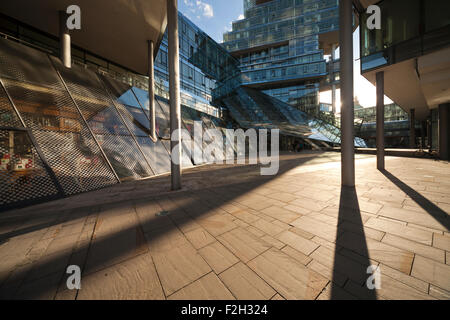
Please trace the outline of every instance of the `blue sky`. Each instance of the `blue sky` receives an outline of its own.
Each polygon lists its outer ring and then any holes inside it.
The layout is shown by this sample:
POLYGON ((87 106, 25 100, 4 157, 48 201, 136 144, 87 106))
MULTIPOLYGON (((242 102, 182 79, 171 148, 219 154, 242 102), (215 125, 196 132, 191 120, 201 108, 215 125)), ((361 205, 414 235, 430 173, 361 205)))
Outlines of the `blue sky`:
POLYGON ((231 30, 231 22, 238 19, 241 14, 243 19, 243 0, 178 0, 178 9, 194 23, 198 26, 216 41, 221 43, 223 39, 223 33, 228 30, 231 30))

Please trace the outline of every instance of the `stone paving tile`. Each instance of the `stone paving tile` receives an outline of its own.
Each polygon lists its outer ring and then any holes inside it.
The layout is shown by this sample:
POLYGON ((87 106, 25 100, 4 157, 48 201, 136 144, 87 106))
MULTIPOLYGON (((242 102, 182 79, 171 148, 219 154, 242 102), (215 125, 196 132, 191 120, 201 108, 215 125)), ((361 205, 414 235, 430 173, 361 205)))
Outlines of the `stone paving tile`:
POLYGON ((190 243, 180 230, 172 223, 171 225, 163 228, 160 228, 151 232, 144 234, 147 244, 149 248, 152 253, 165 252, 172 249, 176 248, 182 245, 186 245, 190 244, 190 243))
POLYGON ((334 287, 332 283, 329 283, 322 292, 317 299, 318 300, 331 300, 329 299, 338 300, 357 300, 357 298, 343 289, 339 287, 335 286, 334 287))
POLYGON ((405 273, 409 274, 413 260, 414 254, 408 251, 387 244, 383 242, 376 241, 369 238, 366 238, 367 247, 364 247, 364 242, 361 236, 350 232, 344 232, 340 237, 339 244, 351 250, 363 255, 368 254, 371 259, 384 263, 387 265, 405 273))
POLYGON ((254 235, 241 228, 237 228, 223 234, 216 238, 228 249, 242 261, 245 263, 259 255, 270 248, 270 245, 265 242, 254 235))
POLYGON ((284 231, 285 229, 279 226, 272 222, 267 222, 266 220, 262 219, 258 219, 258 220, 253 222, 252 225, 267 234, 271 236, 275 236, 280 233, 284 231))
POLYGON ((338 271, 334 271, 332 267, 328 267, 322 264, 316 260, 314 260, 310 263, 309 263, 307 267, 312 270, 318 273, 327 279, 333 282, 336 286, 343 287, 347 281, 348 280, 348 276, 338 271))
POLYGON ((288 245, 306 255, 310 255, 313 251, 319 247, 319 245, 294 233, 290 231, 284 231, 278 235, 277 238, 280 241, 288 245))
POLYGON ((239 262, 232 267, 221 273, 219 277, 237 299, 244 300, 267 300, 274 296, 277 293, 253 271, 243 263, 239 262))
POLYGON ((450 237, 434 233, 433 238, 433 247, 439 248, 448 251, 450 251, 450 237))
POLYGON ((393 278, 388 277, 385 274, 381 281, 380 289, 377 290, 377 294, 387 299, 392 300, 436 300, 430 296, 426 293, 421 292, 393 278))
POLYGON ((450 266, 435 261, 421 256, 415 256, 414 262, 412 270, 411 275, 417 278, 421 279, 437 286, 445 290, 450 291, 450 266))
POLYGON ((296 234, 302 237, 303 238, 310 240, 316 236, 312 233, 306 231, 302 229, 295 227, 290 227, 288 230, 291 232, 296 234))
POLYGON ((366 237, 379 241, 381 241, 385 235, 385 232, 366 227, 362 227, 359 225, 352 223, 348 221, 343 221, 340 226, 340 229, 351 232, 366 236, 366 237))
POLYGON ((248 263, 248 266, 280 294, 287 299, 315 299, 326 285, 329 281, 317 273, 297 263, 298 262, 286 254, 276 249, 270 249, 264 253, 248 263))
POLYGON ((236 219, 232 221, 237 225, 237 226, 245 229, 246 228, 250 226, 249 224, 239 219, 236 219))
POLYGON ((429 291, 431 296, 437 299, 442 300, 450 300, 450 291, 447 291, 433 285, 430 285, 430 289, 429 291))
POLYGON ((299 217, 299 215, 291 211, 284 209, 281 207, 275 206, 271 206, 271 207, 263 209, 261 212, 277 220, 279 220, 286 223, 289 223, 299 217))
POLYGON ((81 288, 78 292, 77 300, 105 300, 112 299, 116 300, 149 299, 165 299, 161 285, 154 265, 150 254, 144 254, 91 274, 82 277, 81 288))
POLYGON ((249 224, 253 224, 256 221, 260 219, 259 216, 248 212, 249 211, 243 210, 242 209, 238 211, 233 213, 232 215, 236 218, 241 220, 249 224))
POLYGON ((281 155, 279 176, 261 178, 258 166, 229 166, 211 165, 184 170, 184 190, 170 193, 170 180, 167 176, 121 184, 113 187, 2 214, 0 221, 0 297, 59 299, 124 299, 139 298, 162 299, 297 299, 330 299, 375 298, 365 287, 367 264, 379 265, 382 275, 382 288, 376 292, 378 299, 449 299, 450 257, 448 225, 444 213, 450 210, 450 175, 447 163, 428 160, 386 157, 389 173, 420 194, 421 198, 407 189, 403 190, 385 175, 376 170, 375 156, 357 155, 357 203, 340 192, 340 155, 335 153, 281 155), (65 289, 67 264, 83 265, 83 289, 78 292, 65 289))
POLYGON ((54 273, 47 276, 38 278, 38 279, 33 281, 29 281, 22 285, 19 290, 14 296, 9 298, 17 299, 26 300, 51 300, 55 297, 58 287, 59 282, 61 278, 61 273, 54 273))
POLYGON ((360 212, 354 210, 354 209, 350 208, 346 208, 342 209, 338 206, 329 206, 321 211, 319 212, 323 214, 323 218, 332 217, 336 219, 338 218, 341 220, 346 220, 354 223, 361 224, 361 222, 365 222, 370 219, 373 215, 368 213, 360 212))
POLYGON ((185 236, 191 243, 196 249, 200 249, 216 241, 215 238, 210 235, 207 231, 202 228, 197 228, 193 230, 185 233, 184 234, 185 236))
POLYGON ((395 269, 389 267, 383 264, 379 264, 379 269, 382 277, 385 275, 395 279, 415 289, 424 293, 428 293, 429 285, 428 283, 417 278, 412 277, 401 272, 395 269))
POLYGON ((316 270, 322 270, 321 274, 327 278, 336 282, 339 284, 344 284, 347 278, 349 278, 358 283, 364 283, 367 278, 367 273, 366 271, 368 266, 362 265, 358 262, 346 257, 339 253, 336 253, 331 249, 321 246, 309 256, 314 260, 307 266, 316 270), (314 262, 321 264, 319 265, 315 264, 314 262))
POLYGON ((428 245, 431 245, 433 237, 432 232, 427 231, 423 230, 419 230, 415 228, 408 227, 388 220, 376 218, 370 218, 364 225, 371 228, 375 229, 394 235, 409 239, 413 241, 428 245))
POLYGON ((307 265, 312 261, 312 258, 298 251, 287 245, 280 250, 293 258, 302 264, 306 266, 307 265))
POLYGON ((235 256, 219 242, 217 241, 199 250, 199 254, 203 257, 205 261, 209 264, 216 274, 218 274, 222 272, 237 263, 240 260, 235 256))
POLYGON ((190 283, 196 280, 211 271, 211 269, 205 261, 190 244, 187 244, 168 250, 161 252, 151 253, 166 296, 168 296, 190 283))
POLYGON ((265 234, 264 232, 257 228, 253 226, 247 226, 245 229, 254 235, 259 238, 262 238, 265 234))
POLYGON ((396 236, 394 235, 388 234, 383 238, 382 242, 414 253, 440 262, 445 263, 445 251, 425 245, 396 236))
POLYGON ((335 241, 336 237, 336 233, 338 232, 336 225, 333 226, 313 218, 309 216, 303 216, 291 222, 291 225, 296 227, 302 230, 307 230, 307 232, 317 236, 321 237, 330 241, 335 241))
MULTIPOLYGON (((311 211, 315 211, 317 212, 322 210, 328 206, 327 202, 323 202, 304 197, 305 196, 297 196, 297 199, 289 202, 290 205, 298 206, 306 209, 311 211)), ((302 194, 307 196, 307 192, 303 191, 302 194)))
POLYGON ((215 214, 215 215, 205 218, 197 219, 197 222, 204 228, 212 235, 216 237, 217 236, 227 232, 237 227, 232 221, 232 219, 228 217, 221 215, 215 214))
POLYGON ((290 204, 287 205, 282 208, 292 211, 301 215, 306 215, 311 212, 311 210, 306 209, 302 207, 290 204))
POLYGON ((278 249, 281 249, 286 246, 285 244, 278 240, 268 235, 264 235, 266 236, 261 237, 262 240, 274 247, 278 249))
POLYGON ((430 215, 417 213, 418 212, 402 209, 385 206, 380 210, 379 215, 402 221, 407 221, 411 223, 426 227, 433 228, 440 230, 446 229, 430 215))
POLYGON ((226 287, 214 273, 208 273, 207 275, 199 279, 185 287, 168 297, 169 300, 234 300, 234 297, 226 287))

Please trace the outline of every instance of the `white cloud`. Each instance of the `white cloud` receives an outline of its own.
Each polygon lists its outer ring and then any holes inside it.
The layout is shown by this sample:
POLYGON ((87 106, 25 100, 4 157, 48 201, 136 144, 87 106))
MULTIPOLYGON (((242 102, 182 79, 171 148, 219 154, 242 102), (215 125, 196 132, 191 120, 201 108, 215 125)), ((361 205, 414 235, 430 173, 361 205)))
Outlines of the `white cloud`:
POLYGON ((210 18, 214 17, 214 13, 212 5, 202 1, 198 0, 196 2, 198 10, 202 11, 203 16, 210 18))
POLYGON ((245 18, 243 14, 241 14, 238 16, 238 20, 241 20, 245 18))
POLYGON ((214 17, 214 13, 213 6, 210 4, 204 1, 200 0, 183 0, 184 3, 191 13, 195 14, 198 20, 199 18, 200 20, 200 16, 203 16, 207 18, 210 18, 214 17))

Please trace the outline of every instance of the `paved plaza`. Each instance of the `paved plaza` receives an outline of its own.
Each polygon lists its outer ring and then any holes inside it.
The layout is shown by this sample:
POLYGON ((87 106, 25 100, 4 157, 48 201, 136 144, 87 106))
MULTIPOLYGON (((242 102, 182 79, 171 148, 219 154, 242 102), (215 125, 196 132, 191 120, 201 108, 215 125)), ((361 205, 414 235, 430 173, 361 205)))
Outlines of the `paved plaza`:
POLYGON ((208 165, 187 170, 183 173, 183 191, 170 192, 170 176, 162 176, 142 181, 128 182, 109 188, 0 214, 0 298, 9 299, 263 299, 450 299, 450 168, 448 163, 429 159, 386 157, 386 172, 376 171, 376 158, 371 155, 356 155, 356 189, 340 187, 340 154, 331 151, 281 155, 279 173, 275 176, 260 176, 260 165, 208 165), (70 265, 80 266, 82 273, 81 290, 68 290, 66 268, 70 265), (376 266, 380 274, 380 289, 370 291, 366 286, 368 266, 376 266))

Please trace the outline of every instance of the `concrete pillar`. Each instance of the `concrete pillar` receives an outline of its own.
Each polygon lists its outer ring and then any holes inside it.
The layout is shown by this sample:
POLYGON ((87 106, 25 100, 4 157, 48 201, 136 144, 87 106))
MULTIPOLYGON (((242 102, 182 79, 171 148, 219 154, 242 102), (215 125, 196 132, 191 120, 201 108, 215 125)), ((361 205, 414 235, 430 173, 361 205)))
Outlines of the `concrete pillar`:
MULTIPOLYGON (((331 58, 332 72, 331 76, 332 80, 332 82, 336 81, 335 80, 334 63, 334 62, 336 59, 335 52, 336 48, 336 44, 332 44, 331 58)), ((334 116, 336 113, 336 85, 333 83, 332 84, 332 112, 334 116)))
POLYGON ((148 83, 149 105, 150 132, 150 136, 155 140, 157 139, 156 134, 156 121, 155 119, 156 115, 155 111, 154 88, 154 45, 153 41, 148 41, 148 75, 149 79, 148 83))
POLYGON ((415 127, 415 109, 411 109, 410 112, 410 118, 409 116, 410 124, 410 138, 409 136, 410 144, 410 148, 416 148, 416 144, 415 127))
POLYGON ((60 50, 60 58, 63 65, 67 68, 71 68, 71 39, 68 28, 67 27, 67 19, 68 17, 65 11, 59 11, 59 28, 60 50))
POLYGON ((449 152, 450 146, 450 142, 449 138, 450 132, 449 128, 450 124, 450 118, 449 114, 450 110, 450 103, 446 104, 439 105, 439 155, 440 159, 445 160, 450 160, 450 150, 449 152))
POLYGON ((376 93, 377 97, 376 108, 376 135, 377 157, 377 170, 385 170, 385 146, 384 123, 384 111, 385 107, 384 102, 384 72, 377 72, 376 75, 376 93))
POLYGON ((180 81, 179 56, 178 16, 177 0, 167 0, 168 32, 168 53, 169 75, 169 87, 170 109, 170 121, 171 143, 172 158, 171 165, 171 184, 172 190, 177 190, 181 189, 181 133, 179 129, 181 128, 181 117, 180 94, 180 81))
POLYGON ((355 185, 354 139, 354 113, 353 90, 353 30, 352 25, 353 21, 352 16, 353 11, 352 6, 352 0, 339 0, 339 6, 340 26, 339 30, 340 50, 340 73, 341 95, 341 182, 343 186, 354 187, 355 185))

